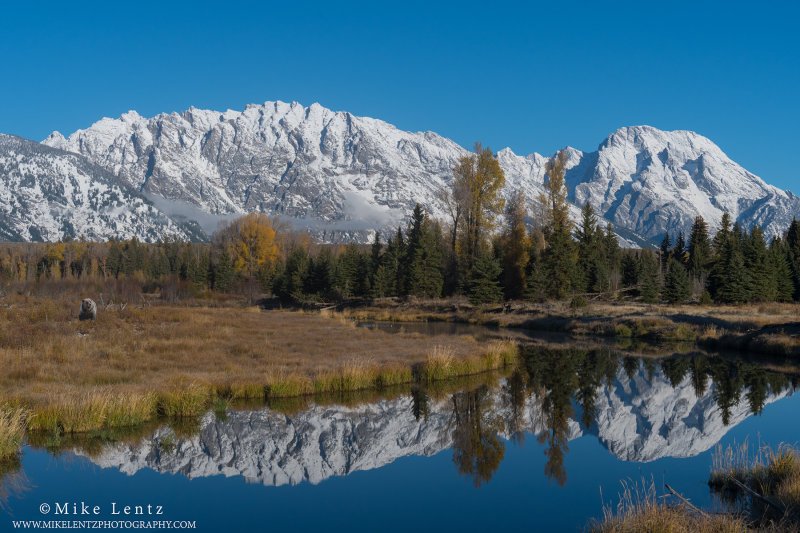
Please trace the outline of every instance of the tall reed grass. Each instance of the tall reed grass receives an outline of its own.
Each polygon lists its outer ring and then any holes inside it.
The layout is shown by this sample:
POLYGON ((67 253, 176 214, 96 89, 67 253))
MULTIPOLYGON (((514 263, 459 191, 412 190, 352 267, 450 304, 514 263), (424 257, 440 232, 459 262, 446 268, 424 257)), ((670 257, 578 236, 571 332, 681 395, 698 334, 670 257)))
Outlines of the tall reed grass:
POLYGON ((22 408, 13 406, 0 406, 0 461, 5 461, 14 458, 19 452, 25 433, 28 421, 28 414, 26 410, 22 408))
POLYGON ((655 482, 642 479, 641 482, 623 481, 618 503, 615 507, 610 505, 604 505, 602 522, 592 525, 591 530, 600 533, 743 533, 749 531, 747 525, 740 517, 733 515, 702 515, 678 504, 673 505, 666 503, 656 490, 655 482))
POLYGON ((156 414, 157 398, 153 392, 116 393, 109 389, 99 389, 68 398, 52 398, 44 405, 33 409, 29 425, 30 430, 55 431, 69 433, 81 432, 105 428, 135 426, 153 418, 156 414))
POLYGON ((765 497, 774 499, 776 503, 794 514, 795 524, 800 526, 798 512, 800 508, 800 456, 797 449, 787 444, 782 444, 775 448, 764 446, 752 451, 745 441, 738 446, 734 444, 723 448, 718 445, 713 454, 713 463, 709 481, 709 486, 718 491, 722 491, 739 498, 750 497, 731 478, 735 479, 765 497))

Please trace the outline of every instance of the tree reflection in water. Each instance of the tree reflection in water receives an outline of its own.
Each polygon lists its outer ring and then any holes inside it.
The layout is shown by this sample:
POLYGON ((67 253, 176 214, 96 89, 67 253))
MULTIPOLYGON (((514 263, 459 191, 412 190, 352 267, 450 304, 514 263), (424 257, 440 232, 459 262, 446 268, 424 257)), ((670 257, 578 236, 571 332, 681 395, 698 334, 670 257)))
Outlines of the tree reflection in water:
POLYGON ((527 389, 529 377, 524 368, 517 368, 502 387, 502 393, 503 411, 505 415, 504 424, 511 441, 523 446, 525 439, 525 429, 524 411, 528 393, 527 389))
MULTIPOLYGON (((723 423, 729 425, 732 409, 745 397, 751 413, 760 415, 770 393, 777 394, 792 386, 797 378, 740 361, 729 361, 719 357, 701 355, 658 359, 623 356, 609 349, 586 350, 574 349, 554 349, 528 346, 523 349, 523 363, 506 380, 500 390, 498 407, 494 405, 493 396, 486 386, 452 395, 455 428, 453 434, 454 460, 460 474, 472 476, 476 487, 489 482, 504 457, 505 447, 499 435, 503 433, 513 441, 524 443, 525 432, 530 422, 525 420, 525 406, 532 401, 540 413, 544 430, 538 433, 537 441, 545 446, 545 475, 562 487, 568 482, 564 459, 569 450, 570 422, 574 416, 585 431, 597 422, 596 400, 603 387, 611 387, 620 370, 630 381, 641 370, 648 381, 652 381, 657 370, 661 371, 674 389, 688 379, 697 397, 703 396, 713 382, 715 402, 720 410, 723 423)), ((415 389, 412 393, 414 415, 416 419, 427 414, 428 397, 423 389, 415 389)))
POLYGON ((429 396, 423 387, 417 386, 411 387, 412 409, 412 413, 416 421, 419 421, 421 417, 426 421, 428 420, 429 410, 429 396))
POLYGON ((457 467, 459 474, 471 476, 475 487, 479 487, 490 480, 504 457, 505 445, 498 435, 503 429, 503 420, 494 408, 492 398, 486 384, 474 390, 455 393, 452 398, 455 427, 453 434, 453 461, 457 467))

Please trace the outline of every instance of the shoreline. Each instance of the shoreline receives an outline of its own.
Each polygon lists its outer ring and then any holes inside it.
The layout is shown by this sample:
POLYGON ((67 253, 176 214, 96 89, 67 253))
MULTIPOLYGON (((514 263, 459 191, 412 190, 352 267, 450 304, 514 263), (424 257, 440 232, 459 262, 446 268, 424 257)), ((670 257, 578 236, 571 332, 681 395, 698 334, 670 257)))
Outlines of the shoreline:
POLYGON ((540 332, 557 332, 580 337, 594 337, 643 340, 653 342, 691 342, 708 349, 729 349, 773 355, 800 357, 800 304, 756 304, 737 306, 716 306, 645 304, 626 302, 598 302, 579 308, 571 308, 567 302, 544 303, 510 302, 506 304, 475 306, 461 299, 404 301, 397 299, 383 299, 369 304, 362 302, 341 305, 336 311, 328 312, 346 319, 398 323, 429 322, 445 322, 478 325, 510 330, 526 330, 540 332))
POLYGON ((96 322, 79 322, 65 301, 26 297, 1 310, 0 362, 8 370, 0 380, 4 391, 0 408, 0 457, 14 454, 27 430, 67 434, 138 425, 159 417, 182 418, 196 416, 218 404, 241 400, 265 402, 364 391, 382 391, 399 385, 427 384, 513 367, 519 360, 520 330, 570 335, 577 341, 613 339, 619 344, 661 343, 712 349, 737 349, 792 358, 800 354, 797 323, 786 323, 800 314, 800 305, 781 305, 710 308, 699 306, 666 306, 623 303, 591 303, 584 308, 572 309, 564 302, 537 304, 517 302, 496 306, 473 306, 462 300, 382 301, 311 311, 234 306, 203 306, 147 305, 103 309, 96 322), (392 333, 356 327, 356 321, 388 321, 399 324, 421 322, 458 322, 499 328, 497 338, 479 341, 473 335, 427 335, 406 332, 392 333))

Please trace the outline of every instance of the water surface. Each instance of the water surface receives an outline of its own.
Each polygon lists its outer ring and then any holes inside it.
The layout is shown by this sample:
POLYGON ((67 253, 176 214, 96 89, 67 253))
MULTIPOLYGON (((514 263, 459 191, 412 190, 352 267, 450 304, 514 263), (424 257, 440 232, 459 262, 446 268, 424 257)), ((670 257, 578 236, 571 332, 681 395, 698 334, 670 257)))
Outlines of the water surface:
POLYGON ((743 442, 772 444, 800 442, 800 429, 794 422, 800 409, 794 390, 797 377, 741 360, 691 353, 658 360, 627 356, 607 347, 567 350, 529 346, 524 365, 514 372, 465 383, 410 388, 365 399, 323 398, 211 412, 194 421, 164 421, 146 427, 76 439, 57 435, 32 436, 19 464, 5 469, 0 490, 0 531, 13 519, 39 519, 41 503, 80 502, 101 507, 100 519, 120 519, 110 511, 125 505, 162 506, 161 520, 193 520, 200 531, 276 529, 354 531, 427 531, 521 529, 540 531, 577 531, 602 513, 602 504, 615 502, 622 479, 654 481, 660 488, 666 481, 698 505, 716 505, 706 485, 714 446, 743 442))

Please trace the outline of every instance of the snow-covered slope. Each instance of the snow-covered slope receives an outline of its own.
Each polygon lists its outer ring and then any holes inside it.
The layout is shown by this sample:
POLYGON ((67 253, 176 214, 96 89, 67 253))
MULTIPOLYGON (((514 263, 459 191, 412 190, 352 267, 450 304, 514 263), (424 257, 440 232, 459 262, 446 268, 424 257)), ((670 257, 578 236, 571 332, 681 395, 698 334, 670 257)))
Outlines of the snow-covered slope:
POLYGON ((190 238, 197 235, 188 227, 181 227, 116 178, 82 156, 46 146, 14 136, 0 134, 0 240, 29 241, 54 241, 70 236, 75 238, 83 236, 91 240, 106 240, 112 237, 123 238, 137 237, 141 240, 150 241, 166 237, 190 238))
MULTIPOLYGON (((468 151, 433 132, 404 132, 385 122, 329 110, 315 103, 308 108, 296 103, 268 102, 262 105, 248 105, 244 111, 211 111, 192 108, 181 113, 162 114, 147 120, 132 110, 117 119, 103 119, 66 137, 55 131, 43 143, 86 156, 139 190, 196 206, 210 214, 236 214, 255 210, 282 215, 328 240, 356 237, 362 239, 374 229, 389 230, 408 216, 416 201, 437 217, 445 213, 434 192, 450 183, 454 163, 468 151)), ((687 231, 697 214, 703 215, 714 229, 725 209, 746 227, 761 223, 768 235, 782 231, 794 216, 800 216, 800 198, 770 186, 732 161, 710 140, 688 131, 665 132, 644 125, 617 130, 591 154, 568 148, 570 199, 574 203, 573 216, 587 201, 616 226, 621 236, 634 243, 640 235, 657 241, 666 232, 687 231)), ((522 157, 505 148, 497 153, 507 181, 506 193, 522 187, 532 205, 542 188, 546 158, 536 153, 522 157)))
POLYGON ((800 198, 766 183, 731 160, 709 139, 690 131, 665 132, 648 126, 620 128, 604 141, 597 152, 582 155, 581 162, 566 177, 571 189, 571 199, 580 206, 589 200, 607 218, 615 224, 651 238, 660 238, 666 230, 673 234, 680 230, 687 231, 696 215, 700 215, 715 228, 725 211, 746 227, 761 225, 767 235, 780 234, 787 228, 793 217, 800 216, 800 198))
POLYGON ((344 232, 344 238, 382 228, 394 227, 403 222, 417 200, 438 215, 442 214, 433 201, 434 193, 452 173, 455 162, 465 151, 453 142, 432 133, 407 133, 381 121, 328 110, 316 104, 309 107, 276 102, 249 106, 242 112, 229 111, 222 113, 192 108, 182 113, 162 114, 148 120, 131 111, 116 120, 104 119, 65 138, 55 132, 43 143, 85 155, 137 189, 194 205, 211 214, 239 214, 257 210, 283 216, 331 241, 344 232))
MULTIPOLYGON (((224 421, 209 413, 202 418, 197 436, 179 439, 168 426, 160 428, 152 436, 134 444, 111 444, 89 458, 97 464, 132 474, 143 468, 164 472, 183 474, 191 478, 218 475, 241 476, 248 481, 271 485, 295 484, 306 481, 317 483, 327 478, 380 467, 402 457, 412 455, 430 456, 453 447, 457 423, 450 398, 430 403, 428 416, 418 420, 412 415, 412 398, 405 396, 396 399, 355 407, 317 406, 290 416, 264 409, 253 411, 228 411, 224 421)), ((665 457, 690 457, 708 450, 722 438, 728 430, 750 416, 749 405, 745 399, 731 409, 729 426, 725 425, 714 399, 715 389, 713 383, 701 397, 696 397, 689 376, 674 389, 660 370, 650 380, 642 366, 630 380, 621 368, 611 386, 598 387, 595 422, 587 429, 580 424, 580 411, 567 423, 569 440, 587 433, 594 434, 609 451, 622 460, 643 462, 665 457)), ((522 412, 521 429, 538 435, 547 429, 540 401, 530 395, 522 412)), ((485 416, 511 421, 510 408, 499 388, 491 392, 484 404, 485 416)), ((767 397, 767 403, 775 402, 789 393, 785 391, 767 397)), ((510 429, 504 428, 500 436, 508 439, 510 429)))

